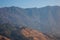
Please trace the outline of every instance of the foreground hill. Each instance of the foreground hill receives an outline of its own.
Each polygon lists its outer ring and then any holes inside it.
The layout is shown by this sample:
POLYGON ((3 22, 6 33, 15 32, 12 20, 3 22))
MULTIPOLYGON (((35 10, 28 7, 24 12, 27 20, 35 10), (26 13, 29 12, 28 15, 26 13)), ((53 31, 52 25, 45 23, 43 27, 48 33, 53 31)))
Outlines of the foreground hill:
POLYGON ((51 38, 46 35, 43 34, 43 33, 36 30, 31 29, 27 28, 22 28, 21 32, 23 36, 27 38, 29 40, 56 40, 53 38, 51 38))
POLYGON ((19 27, 12 25, 8 23, 4 24, 0 24, 0 39, 3 40, 60 40, 59 37, 56 37, 52 35, 51 36, 38 31, 30 28, 24 27, 19 28, 19 27))

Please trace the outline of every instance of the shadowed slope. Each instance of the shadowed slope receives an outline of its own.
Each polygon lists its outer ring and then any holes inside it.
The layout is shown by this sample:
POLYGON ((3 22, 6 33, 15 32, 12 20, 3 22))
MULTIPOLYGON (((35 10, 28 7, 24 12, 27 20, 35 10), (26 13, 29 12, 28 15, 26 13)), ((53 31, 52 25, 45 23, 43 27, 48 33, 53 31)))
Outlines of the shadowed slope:
POLYGON ((1 35, 0 36, 0 40, 10 40, 10 39, 1 35))

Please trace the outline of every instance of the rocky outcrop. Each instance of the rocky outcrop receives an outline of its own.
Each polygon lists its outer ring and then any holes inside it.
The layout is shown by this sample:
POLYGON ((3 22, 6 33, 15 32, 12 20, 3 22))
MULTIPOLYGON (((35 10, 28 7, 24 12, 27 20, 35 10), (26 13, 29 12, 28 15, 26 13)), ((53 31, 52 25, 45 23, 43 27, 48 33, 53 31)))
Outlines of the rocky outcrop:
POLYGON ((35 30, 28 28, 23 28, 20 33, 26 38, 29 40, 53 40, 55 39, 51 39, 47 36, 43 34, 43 33, 36 30, 35 30))

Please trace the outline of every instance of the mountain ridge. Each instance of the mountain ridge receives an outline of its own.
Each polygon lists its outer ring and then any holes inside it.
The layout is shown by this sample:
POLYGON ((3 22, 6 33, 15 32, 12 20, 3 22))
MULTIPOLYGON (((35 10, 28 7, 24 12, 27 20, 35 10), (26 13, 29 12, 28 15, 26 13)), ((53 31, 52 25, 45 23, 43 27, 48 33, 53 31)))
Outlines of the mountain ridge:
POLYGON ((49 33, 49 32, 55 35, 56 33, 56 35, 59 34, 60 34, 59 29, 60 31, 60 26, 59 28, 60 24, 60 17, 59 19, 60 15, 59 12, 60 14, 60 6, 45 6, 47 7, 39 8, 34 8, 26 9, 15 7, 10 7, 0 8, 0 23, 8 23, 12 24, 21 25, 27 26, 41 31, 45 33, 49 33))

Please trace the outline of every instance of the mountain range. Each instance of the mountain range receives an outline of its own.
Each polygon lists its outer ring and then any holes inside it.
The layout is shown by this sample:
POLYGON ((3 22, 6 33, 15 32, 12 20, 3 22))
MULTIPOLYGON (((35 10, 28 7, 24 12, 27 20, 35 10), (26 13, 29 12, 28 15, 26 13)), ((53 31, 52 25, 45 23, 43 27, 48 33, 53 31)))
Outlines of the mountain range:
POLYGON ((60 6, 48 6, 40 8, 24 8, 26 9, 17 7, 11 6, 13 7, 6 7, 0 8, 0 22, 1 24, 6 23, 12 24, 13 25, 20 26, 21 28, 22 24, 24 26, 30 27, 34 29, 36 29, 44 33, 55 35, 60 37, 60 30, 59 32, 60 28, 60 6))

